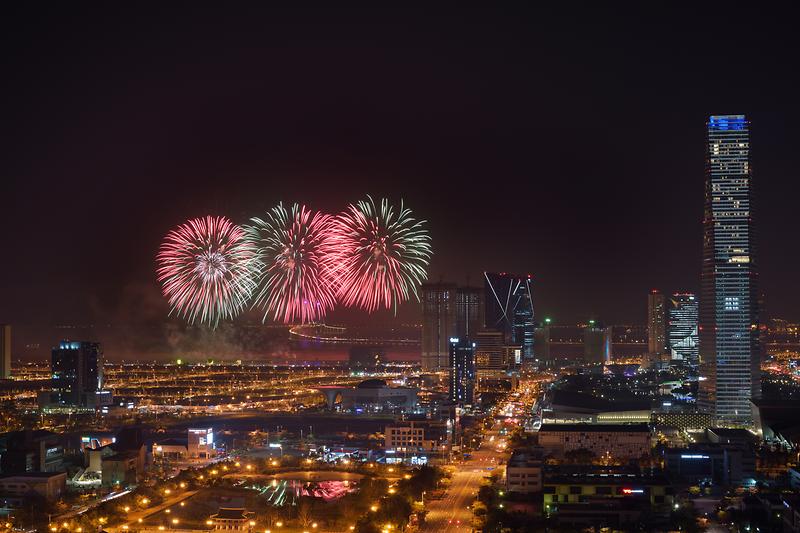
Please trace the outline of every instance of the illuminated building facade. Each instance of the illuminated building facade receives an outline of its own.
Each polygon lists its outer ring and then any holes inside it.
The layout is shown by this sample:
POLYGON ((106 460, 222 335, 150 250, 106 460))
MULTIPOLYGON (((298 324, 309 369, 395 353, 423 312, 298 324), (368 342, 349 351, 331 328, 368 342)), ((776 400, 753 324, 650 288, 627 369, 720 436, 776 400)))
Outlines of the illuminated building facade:
POLYGON ((475 363, 476 343, 467 338, 452 338, 450 341, 450 373, 449 396, 450 401, 459 405, 470 405, 474 403, 476 374, 475 363))
POLYGON ((484 327, 484 290, 479 287, 471 287, 465 286, 456 288, 456 336, 463 337, 472 337, 484 327))
POLYGON ((644 362, 644 367, 656 367, 662 360, 667 352, 666 323, 666 300, 664 295, 658 290, 652 290, 648 295, 648 352, 644 362))
POLYGON ((668 312, 668 320, 667 333, 671 359, 675 361, 683 361, 692 367, 697 369, 699 353, 698 326, 698 316, 699 312, 698 301, 694 294, 686 293, 674 293, 670 299, 670 306, 668 312))
POLYGON ((750 399, 760 397, 757 277, 752 219, 749 123, 743 115, 710 116, 708 126, 705 199, 703 226, 703 259, 699 308, 699 345, 700 379, 698 399, 700 409, 714 414, 721 425, 746 426, 752 422, 750 399))
POLYGON ((40 402, 41 406, 60 407, 93 408, 111 404, 111 392, 102 390, 103 386, 103 361, 100 343, 86 342, 62 341, 58 347, 52 349, 51 355, 52 387, 50 391, 40 395, 40 402))
POLYGON ((522 346, 523 359, 534 359, 534 337, 535 333, 534 312, 532 300, 532 279, 530 275, 520 276, 503 273, 496 273, 484 272, 486 309, 485 314, 486 327, 504 332, 508 344, 522 346))

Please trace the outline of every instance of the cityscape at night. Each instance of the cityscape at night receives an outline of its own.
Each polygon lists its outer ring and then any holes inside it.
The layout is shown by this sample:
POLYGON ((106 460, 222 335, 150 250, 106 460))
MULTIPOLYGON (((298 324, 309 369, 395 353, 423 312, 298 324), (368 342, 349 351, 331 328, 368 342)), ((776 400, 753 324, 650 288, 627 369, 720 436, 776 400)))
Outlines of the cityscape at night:
POLYGON ((511 5, 475 8, 224 5, 76 5, 12 5, 4 8, 6 98, 0 289, 0 533, 295 533, 800 532, 800 218, 793 216, 800 189, 794 156, 800 143, 794 62, 800 49, 790 15, 766 8, 625 10, 612 6, 573 6, 568 10, 511 5))

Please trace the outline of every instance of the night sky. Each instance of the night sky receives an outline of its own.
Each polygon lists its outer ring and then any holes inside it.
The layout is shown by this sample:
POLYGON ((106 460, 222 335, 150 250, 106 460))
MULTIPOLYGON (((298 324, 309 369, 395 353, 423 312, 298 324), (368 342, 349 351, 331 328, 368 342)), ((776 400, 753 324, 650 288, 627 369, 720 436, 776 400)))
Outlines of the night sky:
MULTIPOLYGON (((642 13, 574 9, 567 13, 531 11, 328 10, 286 11, 207 10, 119 11, 112 5, 38 7, 41 11, 3 12, 3 114, 0 291, 0 322, 55 324, 99 321, 135 323, 167 317, 154 274, 154 257, 163 234, 189 217, 221 213, 240 223, 279 202, 299 202, 334 212, 369 194, 405 200, 418 216, 429 221, 435 251, 430 278, 478 283, 483 270, 517 271, 535 276, 535 308, 562 323, 593 317, 612 323, 645 323, 646 291, 699 289, 705 121, 709 114, 745 113, 751 121, 761 279, 769 315, 800 320, 798 177, 797 39, 794 18, 785 13, 670 11, 650 3, 642 13)), ((407 305, 400 317, 414 317, 418 305, 407 305)))

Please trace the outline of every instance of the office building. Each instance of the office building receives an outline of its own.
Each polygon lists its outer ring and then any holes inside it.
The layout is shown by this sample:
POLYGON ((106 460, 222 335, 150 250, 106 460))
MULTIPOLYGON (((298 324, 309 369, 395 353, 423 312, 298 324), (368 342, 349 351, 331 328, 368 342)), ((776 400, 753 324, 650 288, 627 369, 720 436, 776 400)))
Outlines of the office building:
POLYGON ((542 488, 543 474, 543 454, 541 450, 536 450, 519 449, 514 450, 506 465, 506 489, 510 492, 527 493, 536 493, 541 492, 542 488))
POLYGON ((52 385, 51 390, 39 394, 39 405, 44 408, 66 408, 93 409, 109 405, 112 399, 110 391, 103 390, 103 362, 102 353, 99 343, 85 342, 62 341, 58 347, 52 349, 51 355, 52 385))
POLYGON ((591 319, 588 324, 584 329, 583 333, 584 339, 584 360, 588 362, 610 362, 612 358, 612 327, 605 327, 591 319))
POLYGON ((658 290, 652 290, 648 295, 648 316, 647 320, 648 332, 648 351, 643 361, 643 367, 650 368, 658 367, 660 363, 666 359, 667 349, 666 324, 666 300, 664 295, 658 290))
POLYGON ((187 448, 189 457, 203 459, 212 458, 215 454, 215 448, 213 432, 213 428, 193 429, 191 427, 188 431, 187 448))
POLYGON ((426 372, 436 372, 447 367, 449 355, 449 339, 456 336, 457 325, 456 308, 456 285, 447 283, 422 284, 422 341, 421 360, 422 370, 426 372))
POLYGON ((452 338, 450 341, 450 374, 449 397, 450 401, 461 406, 473 404, 475 393, 475 354, 476 344, 468 338, 452 338))
POLYGON ((29 472, 18 474, 4 475, 0 476, 0 502, 4 502, 3 508, 21 507, 23 502, 29 502, 34 495, 50 503, 58 501, 66 492, 66 472, 29 472))
POLYGON ((496 273, 484 272, 486 308, 485 315, 486 326, 504 333, 508 344, 522 346, 523 359, 534 359, 534 335, 535 331, 534 314, 532 299, 532 279, 530 275, 524 276, 518 276, 505 273, 496 273))
POLYGON ((475 352, 476 369, 479 373, 482 371, 498 371, 507 369, 509 364, 504 335, 500 332, 492 330, 484 330, 477 333, 474 337, 476 347, 475 352))
POLYGON ((687 293, 674 293, 670 299, 670 306, 668 312, 667 334, 671 361, 682 361, 694 368, 698 365, 699 348, 698 331, 698 316, 699 310, 697 297, 693 294, 687 293))
POLYGON ((484 316, 485 311, 484 296, 484 290, 479 287, 470 287, 466 286, 457 288, 455 293, 456 301, 456 331, 454 336, 463 337, 474 337, 478 331, 484 328, 484 316))
POLYGON ((668 449, 663 451, 666 471, 673 480, 689 484, 711 483, 723 486, 736 485, 753 485, 756 472, 756 461, 754 452, 748 447, 731 445, 709 444, 693 444, 686 448, 668 449))
POLYGON ((546 318, 544 322, 537 325, 534 332, 534 358, 541 362, 546 362, 551 360, 550 345, 551 340, 550 335, 550 319, 546 318))
POLYGON ((22 430, 6 433, 0 436, 0 471, 5 474, 13 474, 29 472, 58 472, 63 470, 64 449, 61 443, 61 438, 56 434, 46 430, 22 430))
POLYGON ((6 324, 0 324, 0 379, 9 379, 11 375, 11 326, 6 324))
POLYGON ((585 449, 593 453, 597 458, 607 454, 614 459, 624 460, 637 459, 650 452, 651 446, 651 434, 648 424, 542 424, 539 433, 539 445, 547 451, 561 457, 568 452, 581 449, 585 449))
POLYGON ((752 421, 750 399, 760 398, 759 324, 756 261, 752 221, 749 123, 743 115, 710 116, 707 126, 706 180, 703 225, 703 256, 699 310, 699 344, 700 378, 698 398, 699 408, 716 416, 720 425, 749 426, 752 421))
POLYGON ((545 472, 543 484, 543 506, 546 515, 552 516, 560 527, 573 531, 606 527, 610 530, 628 530, 630 525, 657 514, 667 517, 674 504, 674 490, 667 478, 657 471, 648 474, 625 467, 609 467, 595 468, 583 465, 574 469, 562 467, 545 472))
POLYGON ((398 421, 391 425, 385 427, 384 435, 385 437, 384 446, 387 464, 399 463, 412 464, 424 464, 444 460, 448 457, 450 449, 448 422, 427 420, 409 420, 407 421, 398 421))

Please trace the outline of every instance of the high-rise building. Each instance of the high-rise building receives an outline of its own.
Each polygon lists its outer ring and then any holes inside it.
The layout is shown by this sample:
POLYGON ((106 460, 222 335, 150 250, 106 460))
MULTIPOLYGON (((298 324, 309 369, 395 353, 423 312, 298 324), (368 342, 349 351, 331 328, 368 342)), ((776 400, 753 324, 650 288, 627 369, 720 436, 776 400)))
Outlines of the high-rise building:
POLYGON ((467 338, 454 338, 449 339, 450 360, 449 362, 450 372, 449 399, 454 403, 460 405, 470 405, 474 403, 475 389, 475 352, 476 344, 471 340, 467 338))
POLYGON ((508 366, 508 362, 505 358, 507 353, 504 336, 502 332, 491 330, 484 330, 477 333, 474 337, 476 347, 475 351, 476 367, 476 371, 493 370, 505 370, 508 366))
POLYGON ((80 407, 96 407, 109 402, 105 398, 107 391, 103 391, 103 364, 102 353, 99 343, 63 341, 57 347, 53 348, 51 353, 52 387, 47 404, 54 405, 80 407))
POLYGON ((588 362, 610 362, 612 358, 612 327, 606 327, 592 320, 590 320, 588 325, 584 329, 584 360, 588 362))
POLYGON ((643 362, 645 367, 654 367, 665 358, 667 351, 666 324, 666 300, 664 295, 659 291, 654 289, 648 295, 648 354, 643 362))
POLYGON ((483 288, 465 286, 456 288, 456 336, 463 337, 474 337, 476 333, 484 328, 484 316, 485 309, 483 288))
POLYGON ((535 333, 534 312, 532 300, 532 279, 530 275, 520 276, 503 273, 496 273, 484 272, 486 306, 485 319, 487 327, 501 331, 506 335, 506 343, 522 346, 524 359, 534 359, 534 337, 535 333))
POLYGON ((456 285, 447 283, 422 284, 422 345, 421 358, 422 370, 428 372, 436 372, 447 367, 449 355, 449 339, 456 336, 457 327, 456 304, 456 285))
POLYGON ((710 116, 707 126, 706 180, 703 225, 703 257, 699 311, 699 345, 700 377, 698 401, 700 410, 713 414, 720 425, 746 426, 752 423, 750 399, 760 397, 759 340, 759 325, 757 277, 751 196, 751 178, 749 124, 744 115, 710 116))
POLYGON ((551 360, 550 351, 550 326, 551 322, 550 318, 545 318, 544 322, 537 325, 534 332, 534 355, 537 360, 541 362, 546 362, 551 360))
POLYGON ((8 379, 11 375, 11 326, 6 324, 0 324, 0 379, 8 379))
POLYGON ((698 300, 694 294, 686 293, 676 293, 671 296, 668 314, 668 324, 667 331, 670 356, 673 361, 683 361, 695 369, 698 364, 699 343, 698 338, 698 300))

